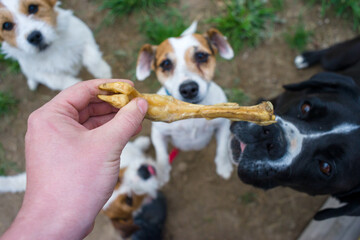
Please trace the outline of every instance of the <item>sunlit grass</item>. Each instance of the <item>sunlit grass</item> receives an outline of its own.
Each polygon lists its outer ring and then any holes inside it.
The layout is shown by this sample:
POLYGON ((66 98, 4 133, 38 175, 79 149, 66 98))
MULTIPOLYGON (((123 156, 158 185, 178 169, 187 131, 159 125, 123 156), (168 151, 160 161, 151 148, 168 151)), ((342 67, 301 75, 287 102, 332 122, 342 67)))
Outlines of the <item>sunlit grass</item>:
POLYGON ((210 23, 214 23, 219 30, 226 36, 228 37, 231 44, 235 51, 237 51, 246 46, 256 47, 266 36, 266 30, 267 24, 275 19, 275 14, 273 9, 267 5, 265 1, 259 0, 229 0, 225 1, 226 7, 226 13, 222 16, 215 17, 209 20, 210 23))

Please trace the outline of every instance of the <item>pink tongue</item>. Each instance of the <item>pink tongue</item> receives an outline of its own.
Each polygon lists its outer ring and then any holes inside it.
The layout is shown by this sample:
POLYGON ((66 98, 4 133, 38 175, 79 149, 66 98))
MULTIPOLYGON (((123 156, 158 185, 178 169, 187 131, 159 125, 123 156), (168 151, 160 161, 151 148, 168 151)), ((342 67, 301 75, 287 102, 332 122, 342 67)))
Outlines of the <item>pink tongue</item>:
POLYGON ((240 142, 241 153, 242 152, 243 152, 246 146, 247 145, 242 142, 240 142))
POLYGON ((155 169, 151 166, 148 166, 148 171, 149 171, 151 175, 156 175, 155 169))

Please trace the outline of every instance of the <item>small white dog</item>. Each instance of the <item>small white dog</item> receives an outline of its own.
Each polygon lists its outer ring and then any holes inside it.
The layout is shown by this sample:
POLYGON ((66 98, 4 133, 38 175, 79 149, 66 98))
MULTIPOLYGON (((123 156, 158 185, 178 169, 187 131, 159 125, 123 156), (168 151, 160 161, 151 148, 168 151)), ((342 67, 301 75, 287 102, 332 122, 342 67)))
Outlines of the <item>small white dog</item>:
MULTIPOLYGON (((196 34, 197 22, 194 22, 189 28, 182 33, 181 37, 176 37, 170 38, 164 41, 158 46, 153 46, 149 44, 145 44, 141 49, 139 54, 136 72, 138 80, 143 80, 149 76, 152 70, 155 71, 157 78, 163 86, 157 94, 170 95, 180 100, 197 104, 210 105, 227 102, 227 98, 223 91, 213 80, 216 63, 216 52, 226 59, 231 59, 234 55, 233 51, 226 38, 217 29, 211 28, 204 35, 196 34)), ((177 148, 184 151, 191 150, 199 150, 205 147, 210 141, 213 135, 216 134, 217 146, 215 160, 217 173, 227 180, 230 176, 233 168, 227 149, 227 145, 230 134, 230 121, 226 119, 216 119, 212 120, 200 119, 189 119, 171 123, 153 122, 151 136, 156 152, 156 158, 162 171, 162 184, 166 183, 169 179, 171 167, 169 163, 169 158, 167 146, 169 141, 177 148)))
POLYGON ((121 160, 120 167, 121 183, 118 188, 116 188, 113 194, 104 207, 105 208, 111 204, 118 195, 122 194, 126 194, 130 195, 134 194, 139 195, 147 195, 155 199, 159 187, 158 176, 158 171, 156 162, 152 159, 143 153, 149 148, 150 144, 150 137, 141 136, 131 142, 128 142, 123 150, 120 158, 121 160))
POLYGON ((0 34, 1 50, 7 57, 12 58, 18 61, 21 67, 22 71, 26 76, 28 85, 31 90, 35 90, 40 82, 53 90, 62 90, 82 80, 76 78, 83 65, 89 72, 97 78, 111 78, 111 68, 102 58, 102 54, 99 50, 91 31, 84 22, 73 15, 72 11, 61 9, 57 0, 0 0, 0 25, 1 29, 0 34))
POLYGON ((150 141, 149 137, 138 137, 135 141, 130 142, 126 145, 121 155, 119 179, 114 191, 107 203, 103 206, 103 211, 109 218, 114 226, 119 232, 124 239, 132 235, 139 227, 134 222, 133 217, 137 215, 145 204, 157 197, 158 190, 160 186, 158 178, 158 169, 155 161, 145 156, 144 151, 147 150, 150 145, 150 141))

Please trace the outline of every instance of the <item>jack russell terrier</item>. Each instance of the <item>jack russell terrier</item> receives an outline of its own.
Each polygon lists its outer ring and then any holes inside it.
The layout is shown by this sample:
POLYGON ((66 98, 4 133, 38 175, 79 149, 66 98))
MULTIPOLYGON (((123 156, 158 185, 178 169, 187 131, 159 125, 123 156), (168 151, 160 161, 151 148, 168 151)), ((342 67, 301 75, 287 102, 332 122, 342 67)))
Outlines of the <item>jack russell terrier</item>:
MULTIPOLYGON (((149 137, 139 137, 134 141, 128 143, 123 150, 121 155, 120 170, 118 182, 115 187, 113 194, 104 206, 103 211, 107 217, 109 217, 114 227, 118 230, 122 237, 128 237, 141 228, 134 223, 134 217, 140 214, 142 207, 148 204, 154 199, 156 199, 160 185, 158 179, 158 169, 155 161, 146 157, 144 153, 150 146, 150 141, 149 137)), ((22 173, 14 176, 0 176, 0 193, 5 193, 9 192, 13 193, 25 191, 26 185, 26 173, 22 173)))
POLYGON ((72 11, 61 9, 57 0, 0 0, 0 25, 1 29, 0 34, 1 50, 8 58, 12 58, 18 61, 21 67, 22 72, 26 75, 28 85, 31 90, 35 90, 40 82, 53 90, 62 90, 80 81, 80 79, 76 77, 83 65, 89 72, 97 78, 111 78, 111 68, 102 58, 102 54, 99 50, 91 31, 82 21, 73 15, 72 11))
POLYGON ((143 206, 150 202, 157 197, 157 193, 159 188, 158 173, 156 162, 151 159, 146 157, 144 153, 150 146, 150 139, 147 137, 138 137, 135 141, 127 143, 121 155, 120 172, 118 182, 112 195, 103 208, 103 212, 109 217, 113 225, 119 232, 121 236, 125 238, 130 236, 140 228, 134 221, 134 217, 140 213, 143 206))
MULTIPOLYGON (((160 45, 156 46, 148 44, 143 45, 140 51, 136 71, 137 79, 141 81, 147 78, 153 69, 162 87, 157 93, 164 95, 170 95, 182 101, 199 104, 209 105, 227 102, 227 98, 223 91, 213 80, 216 63, 216 58, 215 56, 218 52, 222 58, 229 59, 233 58, 234 54, 232 49, 226 38, 217 29, 211 28, 204 35, 196 34, 197 22, 194 22, 191 26, 182 33, 180 37, 173 37, 163 41, 160 45)), ((227 149, 227 140, 230 136, 229 128, 230 126, 230 121, 226 119, 217 119, 213 120, 199 119, 189 119, 171 123, 153 122, 152 128, 151 138, 156 151, 156 159, 163 173, 162 184, 168 182, 171 168, 168 160, 169 156, 167 146, 169 141, 177 148, 184 151, 193 150, 199 150, 207 146, 211 139, 213 134, 216 134, 217 146, 215 160, 217 173, 225 179, 229 178, 233 169, 227 149)))

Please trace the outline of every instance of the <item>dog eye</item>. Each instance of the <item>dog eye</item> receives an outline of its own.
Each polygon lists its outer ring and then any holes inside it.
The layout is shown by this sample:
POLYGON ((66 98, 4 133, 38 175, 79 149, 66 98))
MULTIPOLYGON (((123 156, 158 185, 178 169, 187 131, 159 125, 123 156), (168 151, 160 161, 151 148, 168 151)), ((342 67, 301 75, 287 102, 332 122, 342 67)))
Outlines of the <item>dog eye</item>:
POLYGON ((199 63, 204 63, 208 61, 209 54, 204 52, 199 52, 195 53, 195 61, 199 63))
POLYGON ((31 14, 36 14, 38 11, 38 5, 32 4, 31 3, 28 7, 28 13, 31 14))
POLYGON ((128 195, 125 199, 125 203, 129 206, 132 206, 133 204, 133 198, 129 196, 128 195))
POLYGON ((14 24, 10 22, 6 22, 4 23, 3 24, 2 29, 6 31, 11 31, 13 29, 14 25, 14 24))
POLYGON ((310 103, 306 102, 302 104, 301 107, 301 112, 303 116, 308 114, 310 112, 311 108, 311 107, 310 103))
POLYGON ((320 171, 324 174, 328 176, 330 176, 332 170, 331 166, 328 162, 324 161, 319 161, 319 165, 320 171))
POLYGON ((161 68, 165 71, 169 71, 171 70, 173 65, 171 61, 172 60, 167 59, 163 61, 160 65, 161 68))

